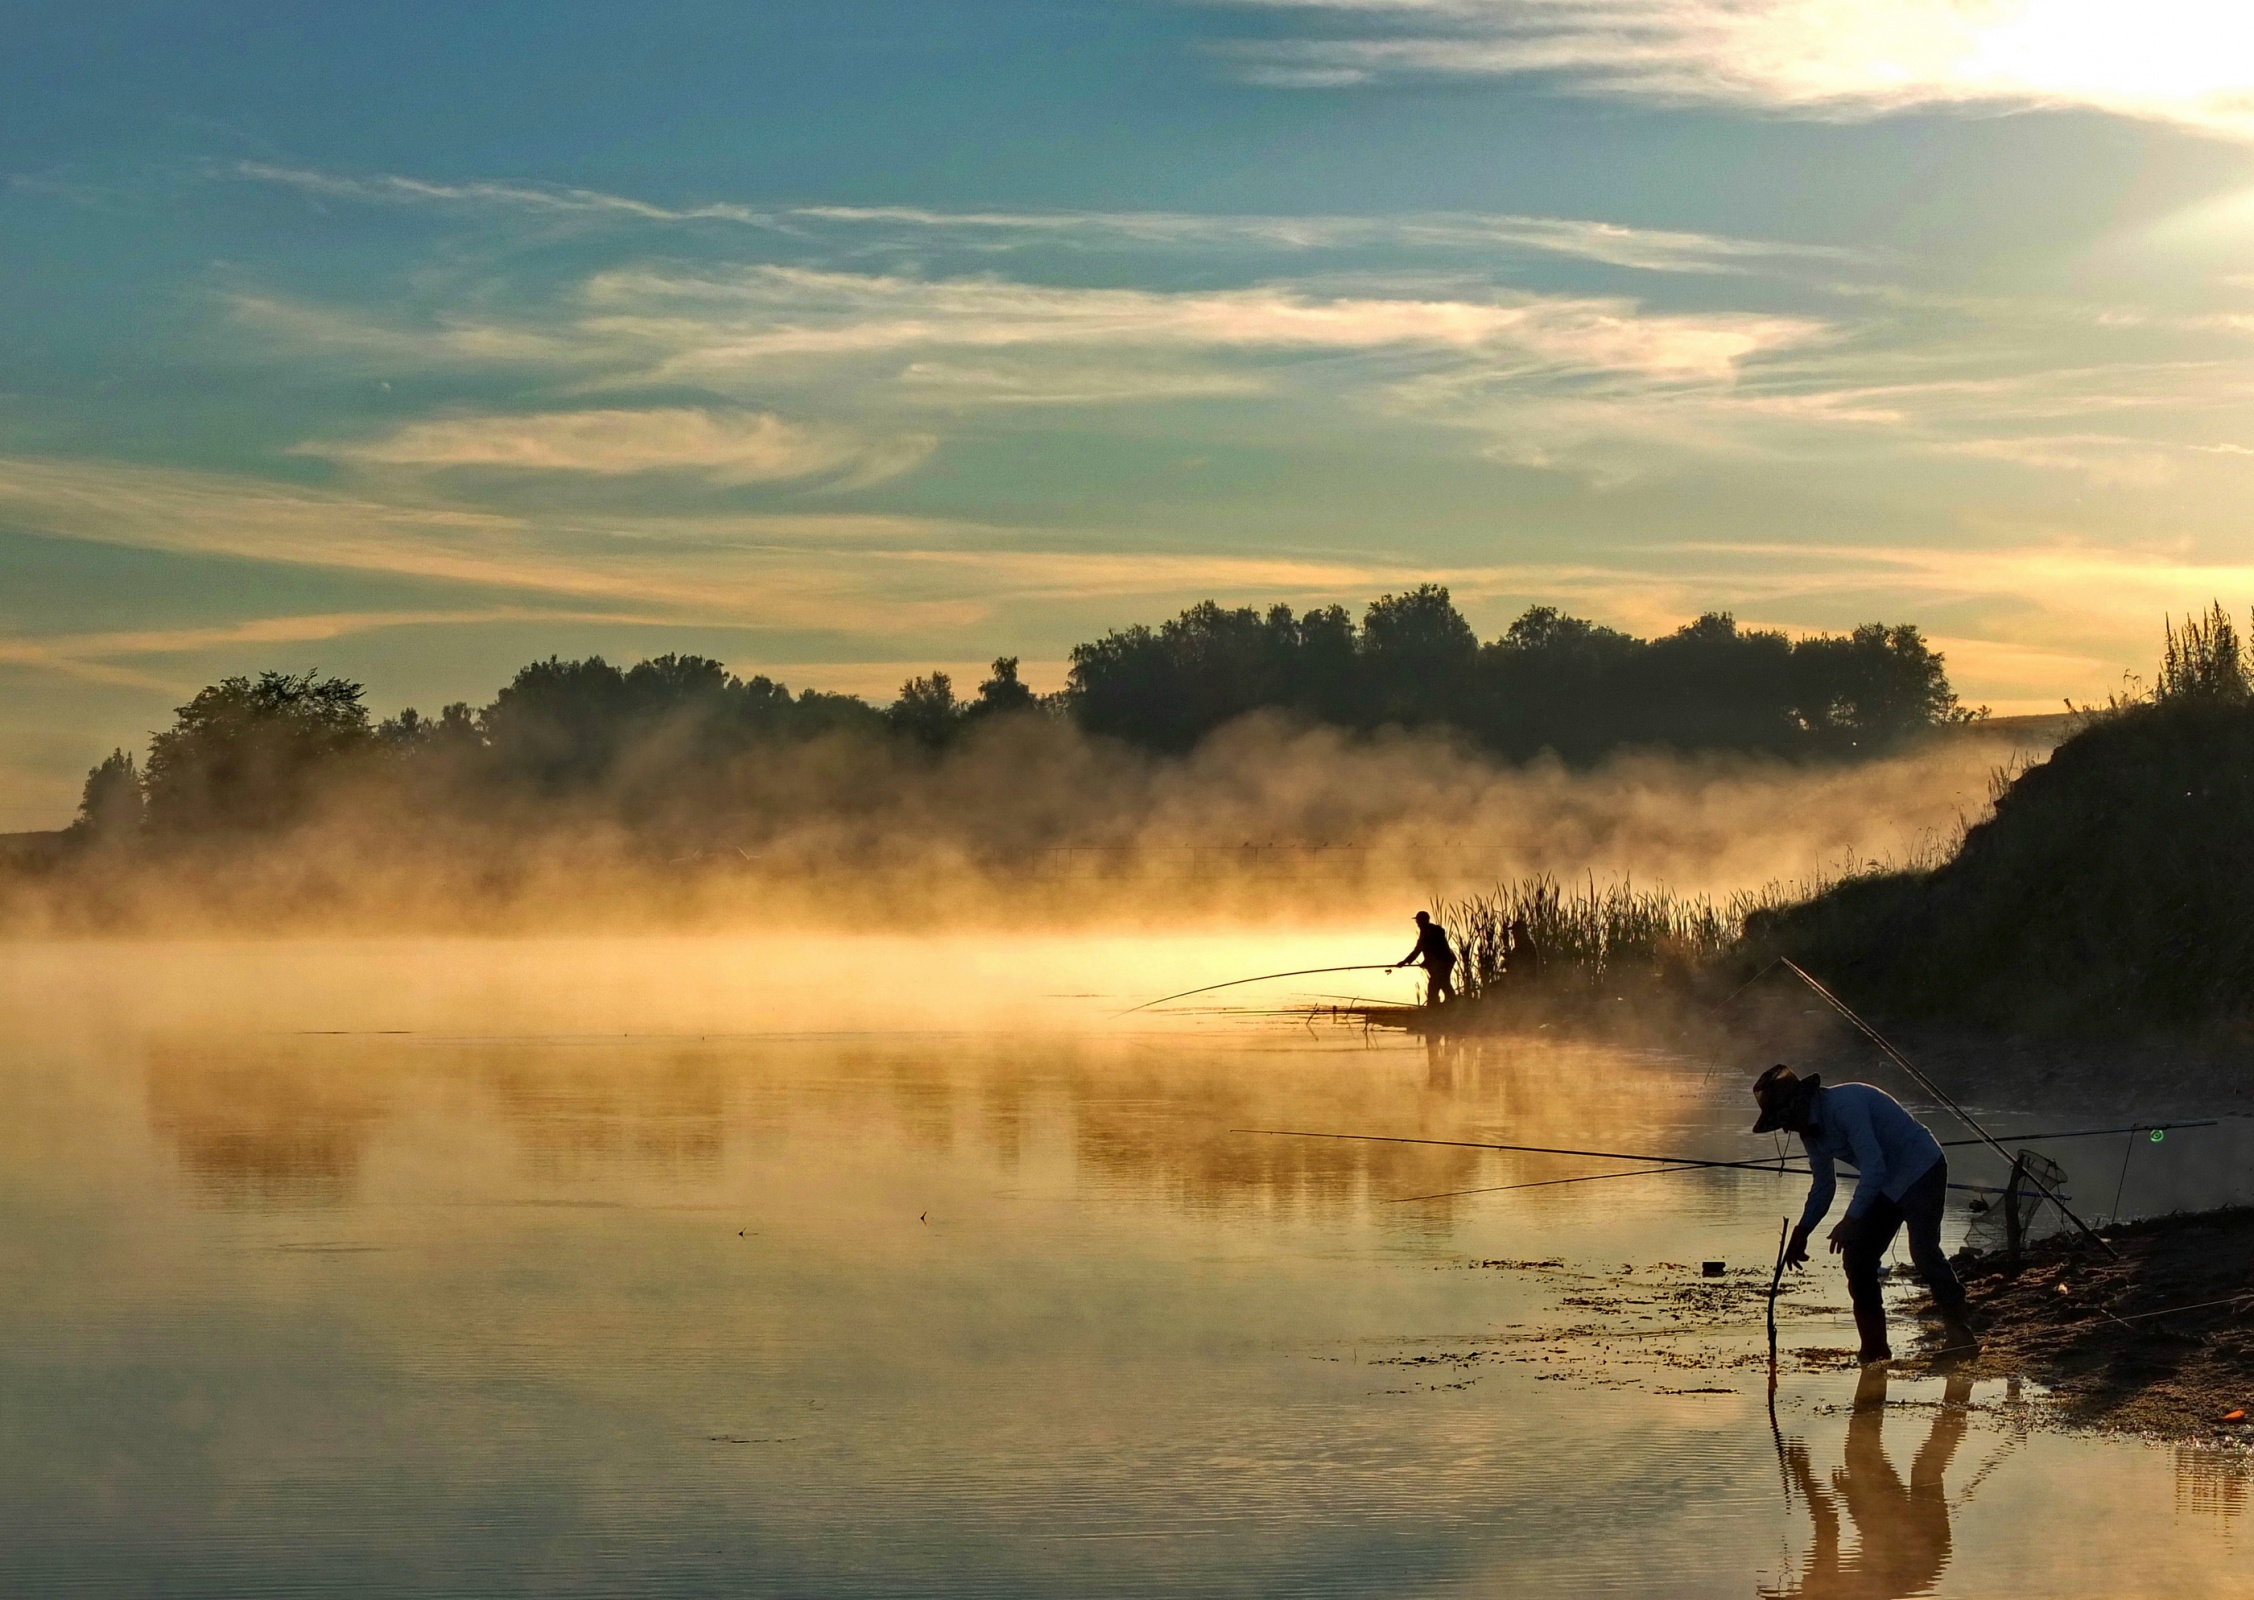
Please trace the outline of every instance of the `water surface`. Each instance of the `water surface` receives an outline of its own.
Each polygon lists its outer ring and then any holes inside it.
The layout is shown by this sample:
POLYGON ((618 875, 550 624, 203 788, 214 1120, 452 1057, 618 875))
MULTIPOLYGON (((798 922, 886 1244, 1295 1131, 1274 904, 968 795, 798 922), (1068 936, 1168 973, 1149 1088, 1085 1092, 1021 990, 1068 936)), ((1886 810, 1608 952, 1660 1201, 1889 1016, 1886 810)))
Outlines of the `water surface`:
MULTIPOLYGON (((1758 1293, 1794 1181, 1756 1174, 1651 1177, 1398 1204, 1401 1196, 1586 1173, 1582 1160, 1244 1135, 1262 1126, 1748 1155, 1741 1064, 1532 1039, 1453 1048, 1262 1018, 1106 1019, 1119 1003, 1216 973, 1316 963, 1309 948, 1120 939, 1047 952, 1005 942, 88 946, 20 949, 0 979, 0 1261, 0 1590, 29 1594, 1514 1595, 2130 1595, 2254 1593, 2244 1571, 2244 1457, 2048 1430, 2003 1383, 1899 1373, 1858 1411, 1843 1287, 1827 1262, 1788 1298, 1775 1431, 1767 1407, 1758 1293)), ((2187 1136, 2134 1157, 2122 1209, 2152 1209, 2224 1182, 2240 1151, 2187 1136)), ((2069 1162, 2109 1202, 2119 1140, 2069 1162)))

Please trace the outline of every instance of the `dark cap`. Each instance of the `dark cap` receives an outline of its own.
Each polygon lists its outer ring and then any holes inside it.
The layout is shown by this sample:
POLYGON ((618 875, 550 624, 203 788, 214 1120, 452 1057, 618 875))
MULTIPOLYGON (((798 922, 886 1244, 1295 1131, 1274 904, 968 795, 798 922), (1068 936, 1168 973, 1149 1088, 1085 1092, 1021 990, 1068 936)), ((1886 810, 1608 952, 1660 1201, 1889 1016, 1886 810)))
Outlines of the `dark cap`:
POLYGON ((1753 1092, 1761 1111, 1751 1131, 1758 1133, 1773 1132, 1785 1126, 1795 1115, 1811 1094, 1821 1086, 1820 1075, 1812 1074, 1803 1079, 1794 1073, 1790 1067, 1780 1063, 1764 1071, 1753 1086, 1753 1092))

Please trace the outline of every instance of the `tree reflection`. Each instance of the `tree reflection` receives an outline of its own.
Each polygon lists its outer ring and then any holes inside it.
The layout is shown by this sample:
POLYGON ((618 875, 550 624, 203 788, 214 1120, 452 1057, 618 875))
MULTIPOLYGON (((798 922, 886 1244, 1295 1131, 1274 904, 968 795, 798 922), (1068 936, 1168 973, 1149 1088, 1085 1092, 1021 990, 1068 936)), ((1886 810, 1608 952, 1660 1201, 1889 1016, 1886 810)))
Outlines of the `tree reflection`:
POLYGON ((1806 1445, 1796 1439, 1784 1447, 1786 1469, 1809 1509, 1815 1537, 1796 1582, 1760 1593, 1775 1600, 1897 1600, 1930 1593, 1951 1558, 1951 1525, 1943 1478, 1968 1428, 1972 1380, 1968 1372, 1953 1373, 1905 1484, 1887 1455, 1882 1438, 1889 1370, 1882 1364, 1865 1368, 1858 1383, 1846 1437, 1844 1463, 1825 1486, 1813 1471, 1806 1445), (1857 1534, 1853 1552, 1842 1549, 1841 1508, 1857 1534))

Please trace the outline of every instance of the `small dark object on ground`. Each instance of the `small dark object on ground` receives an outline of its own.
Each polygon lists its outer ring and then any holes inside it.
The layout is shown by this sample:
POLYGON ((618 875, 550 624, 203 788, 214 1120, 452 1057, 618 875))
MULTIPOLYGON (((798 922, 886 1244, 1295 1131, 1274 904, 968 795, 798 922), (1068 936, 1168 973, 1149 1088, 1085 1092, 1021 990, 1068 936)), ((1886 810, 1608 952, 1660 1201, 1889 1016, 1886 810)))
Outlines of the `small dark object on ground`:
POLYGON ((1718 1278, 1724 1276, 1726 1271, 1726 1263, 1718 1260, 1710 1260, 1702 1262, 1702 1275, 1709 1278, 1718 1278))

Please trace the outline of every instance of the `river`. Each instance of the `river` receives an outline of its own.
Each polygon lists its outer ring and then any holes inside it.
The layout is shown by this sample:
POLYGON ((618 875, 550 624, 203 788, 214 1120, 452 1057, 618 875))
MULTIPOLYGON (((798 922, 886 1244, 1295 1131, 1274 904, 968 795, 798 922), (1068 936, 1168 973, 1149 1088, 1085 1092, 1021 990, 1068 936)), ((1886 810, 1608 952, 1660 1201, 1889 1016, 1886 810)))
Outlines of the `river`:
MULTIPOLYGON (((1955 1385, 1908 1362, 1878 1392, 1836 1354, 1855 1342, 1836 1265, 1821 1261, 1783 1300, 1784 1361, 1772 1421, 1760 1314, 1779 1217, 1797 1205, 1796 1180, 1758 1172, 1672 1174, 1402 1202, 1404 1197, 1590 1173, 1589 1160, 1247 1134, 1254 1127, 1754 1156, 1744 1063, 1535 1037, 1441 1047, 1263 1009, 1285 996, 1406 993, 1406 979, 1358 974, 1252 991, 1242 1011, 1113 1015, 1133 1001, 1222 975, 1399 954, 1393 931, 1273 936, 23 945, 0 974, 0 1590, 19 1595, 901 1595, 2118 1596, 2250 1593, 2243 1453, 2064 1432, 2002 1378, 1955 1385)), ((2222 1198, 2245 1153, 2231 1129, 2132 1152, 2124 1212, 2222 1198)), ((2118 1138, 2067 1161, 2096 1210, 2112 1209, 2118 1138)), ((2044 1120, 2008 1104, 1985 1108, 2008 1128, 2044 1120)))

